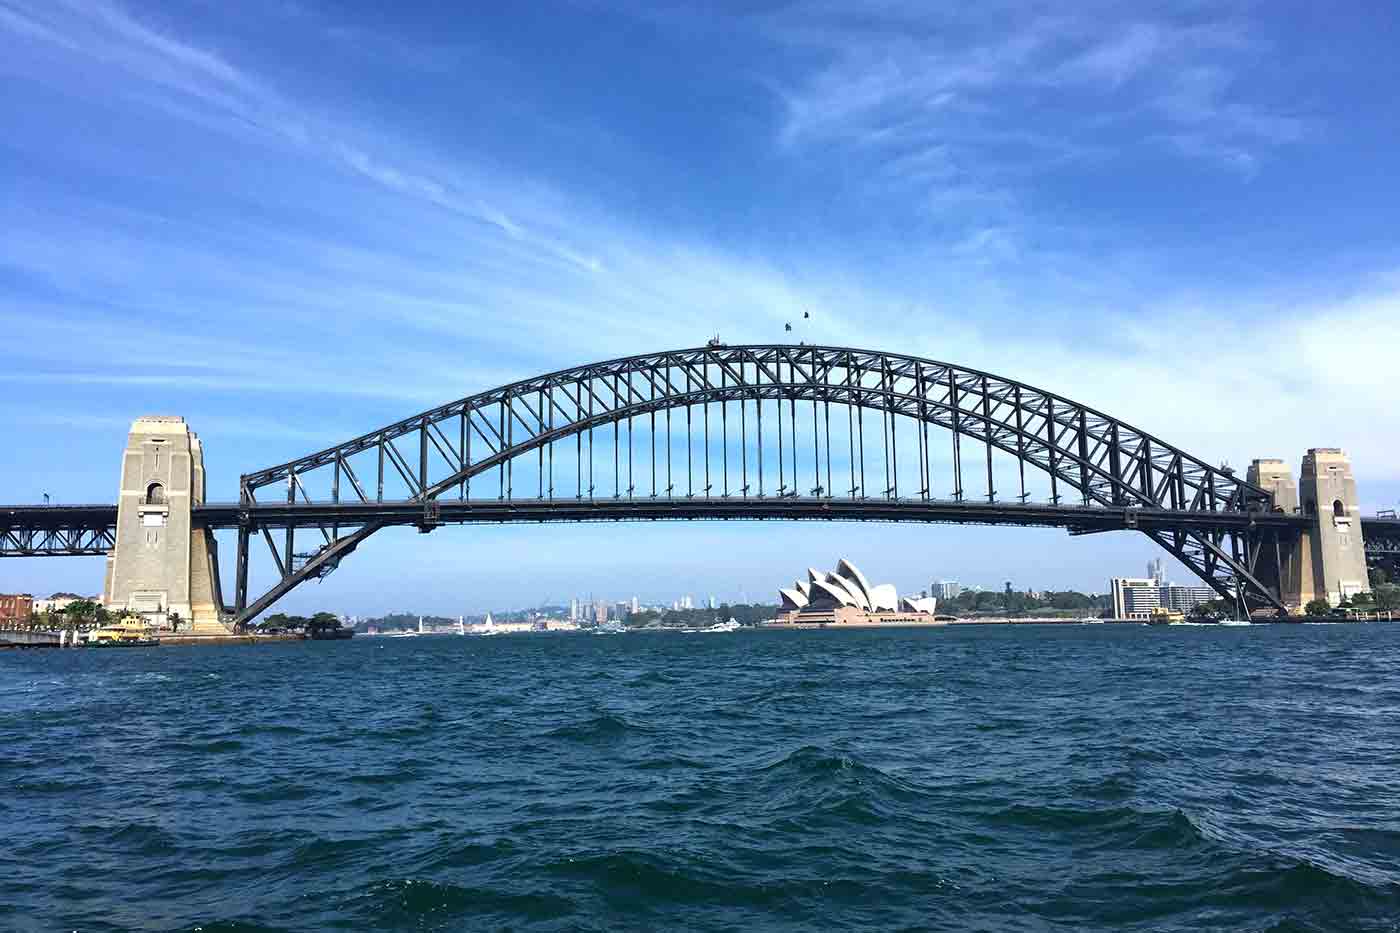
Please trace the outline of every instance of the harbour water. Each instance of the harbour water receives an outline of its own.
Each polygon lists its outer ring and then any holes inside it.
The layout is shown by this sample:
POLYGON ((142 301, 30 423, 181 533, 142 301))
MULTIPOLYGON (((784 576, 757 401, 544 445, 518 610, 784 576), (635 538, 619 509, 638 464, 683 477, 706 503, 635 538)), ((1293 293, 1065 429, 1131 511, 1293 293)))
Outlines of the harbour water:
POLYGON ((617 929, 1252 930, 1395 930, 1400 903, 1400 625, 1224 627, 1081 626, 594 636, 436 637, 208 648, 19 652, 0 654, 0 928, 10 930, 617 929))

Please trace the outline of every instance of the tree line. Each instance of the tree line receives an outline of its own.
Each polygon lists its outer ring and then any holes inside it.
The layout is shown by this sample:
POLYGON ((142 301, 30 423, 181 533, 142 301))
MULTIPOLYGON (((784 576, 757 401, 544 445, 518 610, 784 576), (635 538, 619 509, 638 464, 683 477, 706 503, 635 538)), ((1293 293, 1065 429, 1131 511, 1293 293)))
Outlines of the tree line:
POLYGON ((705 626, 718 622, 725 622, 732 618, 743 625, 753 625, 773 619, 776 610, 776 606, 759 604, 730 604, 724 603, 715 608, 669 609, 665 610, 649 609, 627 615, 623 622, 629 627, 636 628, 659 624, 664 627, 678 627, 689 628, 705 626))
POLYGON ((341 620, 335 614, 322 611, 310 616, 290 615, 283 613, 275 613, 267 616, 253 626, 262 634, 277 634, 281 633, 302 634, 312 637, 328 632, 341 630, 342 626, 341 620))
POLYGON ((952 615, 982 613, 991 613, 1012 615, 1036 613, 1102 612, 1111 608, 1111 598, 1106 595, 1090 595, 1075 591, 1047 591, 1036 593, 1028 591, 979 591, 965 590, 957 596, 938 602, 937 612, 952 615))

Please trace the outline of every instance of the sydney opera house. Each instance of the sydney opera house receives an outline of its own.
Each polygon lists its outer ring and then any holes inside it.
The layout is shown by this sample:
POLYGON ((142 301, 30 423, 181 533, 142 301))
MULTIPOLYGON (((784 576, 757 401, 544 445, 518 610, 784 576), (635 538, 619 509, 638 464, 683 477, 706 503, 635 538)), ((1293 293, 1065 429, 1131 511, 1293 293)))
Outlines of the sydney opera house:
POLYGON ((892 625, 931 624, 935 622, 936 601, 933 597, 900 598, 892 584, 871 585, 862 572, 846 559, 840 559, 833 572, 825 573, 809 568, 807 581, 797 581, 793 587, 780 589, 781 605, 774 623, 784 625, 842 624, 849 625, 892 625))

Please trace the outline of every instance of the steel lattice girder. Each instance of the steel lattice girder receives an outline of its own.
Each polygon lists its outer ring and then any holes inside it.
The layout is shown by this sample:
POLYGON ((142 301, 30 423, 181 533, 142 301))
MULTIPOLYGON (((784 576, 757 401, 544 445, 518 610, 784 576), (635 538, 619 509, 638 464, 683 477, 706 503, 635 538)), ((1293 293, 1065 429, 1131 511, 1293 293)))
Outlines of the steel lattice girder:
MULTIPOLYGON (((303 489, 302 475, 328 467, 343 471, 354 454, 375 449, 418 498, 432 498, 474 476, 551 441, 637 415, 709 403, 762 399, 835 402, 883 411, 930 423, 1014 455, 1080 492, 1084 502, 1207 511, 1268 509, 1271 494, 1133 427, 1071 400, 998 376, 914 357, 840 348, 777 345, 703 348, 632 357, 566 370, 478 394, 435 408, 318 453, 242 477, 242 496, 253 503, 260 488, 286 483, 289 502, 303 489), (446 475, 429 475, 429 451, 458 466, 446 475), (417 434, 417 470, 395 442, 417 434), (465 448, 472 437, 487 450, 484 457, 472 458, 465 448), (443 428, 452 420, 459 424, 456 433, 443 428), (516 440, 516 424, 526 433, 516 440)), ((348 476, 359 499, 370 499, 352 472, 348 476)))
POLYGON ((115 525, 104 527, 66 527, 48 528, 20 527, 0 528, 0 557, 71 556, 96 556, 108 554, 115 546, 115 525))

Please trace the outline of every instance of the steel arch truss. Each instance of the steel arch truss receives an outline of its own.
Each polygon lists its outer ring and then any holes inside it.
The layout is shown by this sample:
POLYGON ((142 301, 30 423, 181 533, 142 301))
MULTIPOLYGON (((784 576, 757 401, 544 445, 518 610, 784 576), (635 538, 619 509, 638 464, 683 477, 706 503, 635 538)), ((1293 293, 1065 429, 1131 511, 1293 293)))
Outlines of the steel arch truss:
MULTIPOLYGON (((440 523, 440 498, 515 498, 515 465, 529 454, 538 460, 538 483, 530 498, 556 499, 555 448, 574 445, 573 500, 597 497, 595 438, 612 436, 612 498, 811 497, 870 502, 934 501, 935 470, 928 442, 929 426, 950 432, 950 500, 998 501, 992 455, 1011 455, 1019 471, 1019 492, 1005 499, 1027 503, 1026 466, 1048 476, 1050 504, 1240 514, 1270 510, 1270 494, 1139 429, 1061 396, 989 373, 909 356, 840 348, 783 345, 713 346, 637 356, 565 370, 459 399, 328 449, 242 477, 241 499, 249 514, 240 531, 237 616, 248 620, 272 601, 247 602, 246 545, 255 534, 267 540, 281 579, 271 599, 311 576, 322 575, 382 524, 313 525, 313 545, 299 554, 292 526, 279 545, 255 517, 261 504, 330 502, 358 506, 404 500, 422 502, 424 531, 440 523), (848 479, 833 476, 832 407, 845 410, 849 441, 848 479), (651 440, 650 465, 637 469, 632 442, 639 423, 651 440), (675 430, 686 441, 685 487, 678 486, 673 462, 675 430), (723 477, 711 473, 712 430, 723 432, 723 477), (665 420, 665 486, 658 473, 656 444, 665 420), (698 489, 693 453, 703 434, 705 459, 698 489), (871 416, 879 416, 882 445, 864 435, 871 416), (878 446, 867 471, 867 445, 878 446), (796 438, 811 424, 801 452, 796 438), (493 488, 484 496, 481 483, 488 477, 493 488), (907 444, 911 421, 916 442, 907 444), (972 489, 986 475, 982 492, 972 489)), ((1234 532, 1211 534, 1188 528, 1170 536, 1152 535, 1225 596, 1278 607, 1278 599, 1249 572, 1249 546, 1234 532)))

